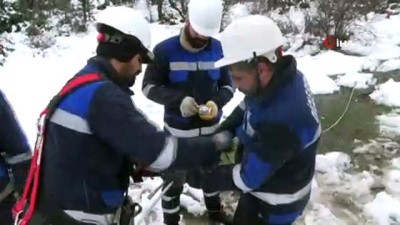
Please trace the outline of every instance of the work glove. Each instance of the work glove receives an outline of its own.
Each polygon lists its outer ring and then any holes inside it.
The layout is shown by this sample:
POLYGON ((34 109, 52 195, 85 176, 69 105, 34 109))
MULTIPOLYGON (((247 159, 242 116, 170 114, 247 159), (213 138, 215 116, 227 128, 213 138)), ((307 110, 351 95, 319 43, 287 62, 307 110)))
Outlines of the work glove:
POLYGON ((223 152, 228 152, 232 150, 233 140, 233 135, 228 131, 223 131, 218 133, 217 133, 212 136, 212 139, 215 145, 216 149, 217 150, 223 152))
POLYGON ((189 117, 197 114, 198 113, 198 109, 199 107, 194 98, 190 97, 191 96, 186 96, 182 101, 180 105, 180 111, 182 116, 185 117, 189 117))
POLYGON ((218 114, 218 108, 217 104, 213 101, 209 101, 204 105, 199 106, 199 117, 204 120, 211 120, 215 118, 218 114))
POLYGON ((239 157, 241 153, 242 149, 242 145, 237 137, 234 137, 232 141, 232 146, 226 149, 225 148, 222 155, 221 153, 220 160, 220 165, 228 165, 237 163, 241 161, 241 157, 239 157))

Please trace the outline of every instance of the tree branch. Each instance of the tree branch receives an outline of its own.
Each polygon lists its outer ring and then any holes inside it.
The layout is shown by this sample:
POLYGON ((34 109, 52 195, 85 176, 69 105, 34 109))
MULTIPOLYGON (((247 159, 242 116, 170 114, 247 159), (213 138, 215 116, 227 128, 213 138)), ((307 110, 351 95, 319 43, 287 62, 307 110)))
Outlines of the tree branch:
POLYGON ((178 8, 174 1, 175 0, 168 0, 169 3, 171 7, 172 8, 177 11, 182 18, 183 19, 185 19, 186 15, 182 12, 182 10, 178 8))

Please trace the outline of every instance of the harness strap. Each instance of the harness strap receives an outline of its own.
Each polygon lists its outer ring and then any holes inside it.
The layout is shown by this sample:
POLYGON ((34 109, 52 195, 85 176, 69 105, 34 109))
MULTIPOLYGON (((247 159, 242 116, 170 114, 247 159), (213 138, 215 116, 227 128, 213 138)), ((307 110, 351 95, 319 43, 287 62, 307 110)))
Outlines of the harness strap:
POLYGON ((32 218, 34 213, 39 189, 39 185, 41 164, 41 160, 44 149, 43 148, 47 125, 50 118, 53 114, 55 110, 65 97, 81 87, 88 84, 102 80, 103 76, 97 73, 89 73, 70 79, 57 95, 55 95, 47 106, 40 115, 37 123, 38 131, 34 152, 23 194, 14 206, 12 211, 15 221, 15 225, 27 225, 32 218))

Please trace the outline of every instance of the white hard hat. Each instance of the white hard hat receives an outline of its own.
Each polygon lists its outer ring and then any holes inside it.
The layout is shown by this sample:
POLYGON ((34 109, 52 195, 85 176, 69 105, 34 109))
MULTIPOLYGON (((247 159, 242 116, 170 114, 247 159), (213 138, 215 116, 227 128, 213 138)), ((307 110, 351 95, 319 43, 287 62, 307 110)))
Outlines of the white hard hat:
POLYGON ((220 67, 233 64, 245 60, 251 59, 255 56, 264 56, 272 63, 276 62, 277 58, 275 51, 276 49, 284 44, 284 39, 282 33, 276 23, 267 17, 259 15, 250 15, 235 20, 230 24, 226 28, 221 34, 220 38, 224 57, 215 63, 215 67, 220 67))
POLYGON ((223 9, 222 0, 190 0, 188 7, 188 15, 190 24, 195 31, 201 35, 208 37, 210 37, 216 34, 220 31, 223 9))
POLYGON ((118 30, 124 34, 134 36, 139 39, 144 47, 150 48, 151 42, 151 30, 149 22, 145 18, 143 14, 131 8, 124 6, 108 6, 107 8, 99 12, 96 17, 96 26, 103 24, 111 27, 118 30))

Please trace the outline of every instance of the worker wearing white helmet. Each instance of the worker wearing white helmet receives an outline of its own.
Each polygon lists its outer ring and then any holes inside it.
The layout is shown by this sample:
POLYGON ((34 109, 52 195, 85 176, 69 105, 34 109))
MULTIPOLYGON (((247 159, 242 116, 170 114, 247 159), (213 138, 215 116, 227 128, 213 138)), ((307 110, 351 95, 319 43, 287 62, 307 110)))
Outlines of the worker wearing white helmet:
POLYGON ((253 15, 234 20, 221 34, 221 40, 224 56, 215 66, 227 66, 231 72, 234 86, 246 95, 244 99, 221 125, 218 131, 229 131, 240 140, 237 165, 231 166, 220 166, 215 175, 220 179, 220 189, 236 189, 242 192, 234 217, 234 224, 271 225, 288 225, 293 223, 302 213, 309 200, 315 164, 315 159, 321 131, 317 110, 310 90, 305 77, 297 68, 296 60, 292 55, 282 55, 283 35, 275 22, 265 16, 253 15))
POLYGON ((185 31, 190 45, 194 48, 197 49, 205 46, 209 40, 210 37, 212 37, 220 32, 223 9, 222 2, 221 0, 191 0, 188 5, 188 16, 186 19, 185 31))
MULTIPOLYGON (((100 13, 96 26, 99 32, 97 52, 77 74, 73 76, 53 99, 41 115, 38 126, 40 129, 33 162, 22 197, 15 206, 13 212, 18 224, 43 225, 91 225, 95 224, 106 225, 128 225, 139 212, 141 207, 130 202, 127 193, 130 178, 133 174, 133 165, 140 165, 141 169, 159 172, 168 169, 191 169, 201 167, 211 167, 218 163, 219 155, 218 150, 226 147, 231 140, 225 138, 201 137, 188 139, 174 137, 150 123, 131 99, 132 92, 130 88, 140 71, 142 62, 149 62, 152 57, 149 50, 150 26, 141 14, 127 7, 109 7, 100 13)), ((227 136, 222 133, 217 136, 227 136)))
MULTIPOLYGON (((233 96, 232 82, 228 72, 225 68, 215 68, 213 64, 223 56, 220 42, 212 37, 220 32, 223 9, 222 0, 190 0, 188 7, 188 13, 184 27, 179 35, 167 39, 156 45, 153 50, 155 57, 154 63, 148 66, 144 75, 142 89, 145 96, 159 104, 163 105, 165 109, 164 118, 164 129, 174 136, 188 138, 214 134, 222 115, 222 109, 233 96)), ((192 186, 203 189, 205 202, 210 220, 214 222, 221 222, 229 225, 229 219, 223 212, 220 202, 219 191, 214 187, 215 183, 207 170, 199 170, 197 171, 175 171, 165 174, 164 178, 174 180, 174 186, 167 191, 163 199, 164 223, 171 225, 178 224, 180 217, 179 213, 180 205, 179 197, 183 189, 183 183, 187 182, 192 186)))
POLYGON ((149 50, 151 42, 150 26, 141 13, 127 7, 109 7, 97 15, 96 28, 99 33, 98 36, 98 44, 96 52, 98 56, 106 59, 110 59, 112 64, 113 64, 124 74, 128 74, 124 78, 129 80, 129 84, 133 86, 136 77, 141 71, 141 63, 150 63, 154 56, 150 50, 149 50))

